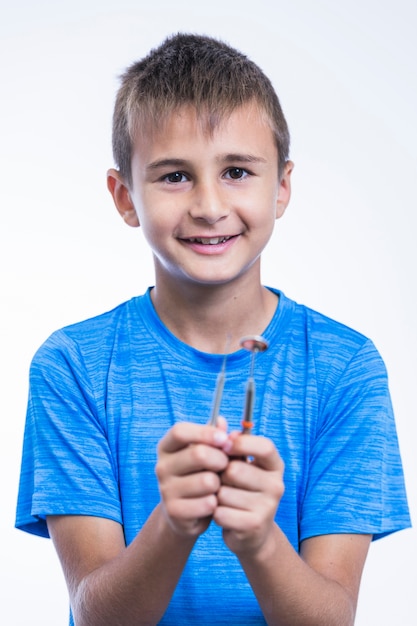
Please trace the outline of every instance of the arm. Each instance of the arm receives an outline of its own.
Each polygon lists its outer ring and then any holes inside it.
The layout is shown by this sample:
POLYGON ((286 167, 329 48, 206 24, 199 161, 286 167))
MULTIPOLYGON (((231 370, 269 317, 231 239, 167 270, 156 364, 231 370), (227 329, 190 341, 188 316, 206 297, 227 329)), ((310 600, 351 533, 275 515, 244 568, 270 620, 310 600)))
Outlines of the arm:
POLYGON ((366 535, 332 535, 313 537, 303 542, 299 556, 274 521, 275 512, 284 491, 283 476, 284 467, 276 449, 269 439, 245 435, 234 437, 226 449, 235 457, 252 456, 256 459, 254 463, 245 463, 239 460, 232 461, 222 475, 222 486, 218 495, 219 505, 213 518, 223 527, 225 543, 238 557, 252 587, 268 623, 275 626, 352 626, 354 620, 360 580, 371 537, 366 535))
POLYGON ((290 626, 352 626, 354 623, 360 580, 371 537, 367 535, 331 535, 315 537, 304 541, 301 547, 301 558, 294 550, 277 526, 275 529, 275 536, 271 543, 271 551, 254 557, 242 558, 241 562, 264 613, 265 619, 269 624, 290 626))
POLYGON ((191 538, 178 541, 161 511, 158 507, 133 542, 126 548, 124 542, 123 528, 117 523, 108 519, 85 516, 52 516, 47 518, 48 528, 59 556, 68 587, 72 609, 77 626, 129 624, 156 624, 161 617, 169 601, 195 540, 191 538))
POLYGON ((216 493, 220 485, 219 473, 225 468, 229 458, 219 449, 226 438, 225 432, 211 427, 192 424, 178 424, 171 429, 160 443, 157 470, 162 500, 131 544, 125 548, 123 529, 118 523, 107 519, 85 516, 51 516, 47 518, 48 528, 59 556, 67 583, 72 608, 77 626, 102 626, 155 624, 160 620, 170 600, 185 564, 197 538, 208 526, 217 503, 216 493))

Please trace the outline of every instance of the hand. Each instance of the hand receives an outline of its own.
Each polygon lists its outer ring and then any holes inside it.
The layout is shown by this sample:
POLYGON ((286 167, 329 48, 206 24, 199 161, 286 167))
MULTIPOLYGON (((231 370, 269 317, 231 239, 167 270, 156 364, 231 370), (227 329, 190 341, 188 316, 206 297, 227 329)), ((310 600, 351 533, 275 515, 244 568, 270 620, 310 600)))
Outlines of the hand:
POLYGON ((217 494, 218 505, 214 513, 213 519, 223 528, 224 540, 229 549, 237 555, 259 552, 267 543, 269 539, 273 542, 274 517, 284 491, 284 484, 283 480, 284 464, 276 448, 271 440, 263 437, 236 433, 231 433, 224 447, 232 459, 221 474, 221 486, 217 494), (249 462, 243 459, 248 457, 254 460, 249 462))
POLYGON ((218 503, 217 494, 220 487, 220 474, 226 467, 229 461, 228 455, 221 449, 228 439, 225 420, 220 420, 218 428, 190 423, 179 423, 173 426, 162 439, 158 446, 158 460, 156 468, 163 510, 172 529, 181 536, 196 537, 205 531, 209 525, 218 503))

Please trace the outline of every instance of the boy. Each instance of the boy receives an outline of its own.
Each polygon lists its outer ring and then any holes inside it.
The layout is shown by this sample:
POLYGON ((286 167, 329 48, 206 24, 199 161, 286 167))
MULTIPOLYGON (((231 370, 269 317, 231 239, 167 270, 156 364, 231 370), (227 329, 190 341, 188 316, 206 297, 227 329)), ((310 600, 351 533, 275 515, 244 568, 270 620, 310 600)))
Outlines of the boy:
POLYGON ((118 211, 129 226, 141 226, 154 254, 155 287, 110 312, 54 333, 36 354, 31 369, 31 385, 16 526, 53 539, 65 574, 71 601, 71 622, 78 626, 152 624, 224 624, 353 625, 360 580, 370 540, 409 526, 403 478, 384 365, 371 342, 359 334, 296 303, 260 283, 260 255, 290 199, 289 133, 277 96, 261 70, 238 51, 207 37, 180 34, 171 38, 125 72, 114 111, 113 146, 117 168, 108 172, 108 186, 118 211), (257 357, 254 375, 257 387, 253 433, 239 434, 244 392, 251 356, 239 347, 241 336, 263 334, 270 348, 257 357), (226 380, 218 425, 208 425, 215 383, 227 351, 226 380))

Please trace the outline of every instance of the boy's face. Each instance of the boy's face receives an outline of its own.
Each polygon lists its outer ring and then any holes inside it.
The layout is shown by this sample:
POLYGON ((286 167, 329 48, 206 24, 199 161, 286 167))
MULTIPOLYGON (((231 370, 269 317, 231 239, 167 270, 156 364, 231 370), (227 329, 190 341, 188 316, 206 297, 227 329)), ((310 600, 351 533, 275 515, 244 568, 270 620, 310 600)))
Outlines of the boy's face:
POLYGON ((192 107, 185 107, 170 117, 164 127, 143 136, 135 142, 132 160, 132 186, 127 186, 114 169, 109 172, 108 184, 118 209, 128 224, 141 227, 154 255, 157 285, 172 284, 172 280, 203 285, 225 284, 240 280, 242 276, 259 281, 259 257, 272 233, 275 220, 283 214, 290 198, 290 179, 292 164, 288 162, 282 181, 278 180, 278 154, 271 128, 255 106, 248 104, 236 110, 209 134, 192 107))

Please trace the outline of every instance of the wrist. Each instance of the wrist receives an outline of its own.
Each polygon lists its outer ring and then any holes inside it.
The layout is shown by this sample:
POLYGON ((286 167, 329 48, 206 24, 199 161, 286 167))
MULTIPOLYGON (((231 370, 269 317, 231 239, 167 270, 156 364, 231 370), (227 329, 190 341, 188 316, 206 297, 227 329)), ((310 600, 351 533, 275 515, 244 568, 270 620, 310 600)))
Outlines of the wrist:
POLYGON ((284 540, 285 542, 285 537, 279 527, 274 523, 270 531, 263 541, 246 548, 235 553, 243 566, 245 563, 258 566, 266 564, 270 561, 276 562, 276 558, 280 551, 280 543, 284 540))

